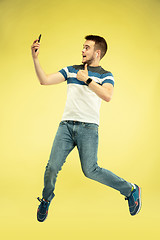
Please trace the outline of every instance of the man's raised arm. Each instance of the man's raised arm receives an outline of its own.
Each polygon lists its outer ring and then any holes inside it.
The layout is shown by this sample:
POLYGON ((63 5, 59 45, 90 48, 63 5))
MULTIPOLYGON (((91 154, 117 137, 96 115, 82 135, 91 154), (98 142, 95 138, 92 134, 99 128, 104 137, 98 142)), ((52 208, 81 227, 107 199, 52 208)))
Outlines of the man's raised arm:
POLYGON ((35 68, 36 73, 38 78, 41 85, 48 85, 57 84, 65 81, 65 79, 63 75, 59 72, 51 74, 47 74, 45 73, 40 65, 38 57, 39 52, 40 44, 38 41, 38 39, 36 39, 33 43, 31 47, 32 52, 32 56, 35 68), (35 53, 36 48, 37 50, 35 53))

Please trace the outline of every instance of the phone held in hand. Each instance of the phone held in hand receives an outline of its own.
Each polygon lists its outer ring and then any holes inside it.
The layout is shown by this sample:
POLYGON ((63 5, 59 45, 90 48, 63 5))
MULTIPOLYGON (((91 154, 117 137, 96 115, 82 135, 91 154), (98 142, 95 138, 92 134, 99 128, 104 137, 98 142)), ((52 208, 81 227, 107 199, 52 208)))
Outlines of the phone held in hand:
MULTIPOLYGON (((41 39, 41 35, 40 33, 38 40, 39 43, 41 39)), ((36 52, 38 49, 35 50, 35 51, 36 52)))

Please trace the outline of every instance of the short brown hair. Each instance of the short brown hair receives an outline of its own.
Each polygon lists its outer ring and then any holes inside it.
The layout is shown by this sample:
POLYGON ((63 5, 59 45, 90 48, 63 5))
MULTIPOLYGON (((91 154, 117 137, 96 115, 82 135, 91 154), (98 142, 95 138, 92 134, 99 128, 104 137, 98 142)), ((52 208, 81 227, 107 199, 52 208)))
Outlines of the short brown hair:
POLYGON ((95 42, 95 49, 97 50, 101 50, 101 54, 100 58, 102 59, 106 53, 107 52, 107 48, 108 48, 106 40, 102 37, 95 35, 88 35, 85 37, 86 40, 90 40, 95 42))

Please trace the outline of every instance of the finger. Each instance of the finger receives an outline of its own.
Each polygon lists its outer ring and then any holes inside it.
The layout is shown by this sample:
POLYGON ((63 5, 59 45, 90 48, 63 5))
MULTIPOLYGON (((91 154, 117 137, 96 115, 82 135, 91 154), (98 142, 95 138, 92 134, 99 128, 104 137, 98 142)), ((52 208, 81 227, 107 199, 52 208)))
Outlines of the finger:
POLYGON ((86 62, 84 69, 86 71, 88 71, 87 67, 87 63, 86 62))
POLYGON ((33 43, 33 44, 37 42, 38 40, 37 38, 33 43))
POLYGON ((32 48, 37 47, 41 46, 40 45, 40 43, 34 43, 33 45, 32 43, 32 48))
POLYGON ((36 44, 32 44, 35 46, 40 46, 40 43, 34 43, 36 44))
POLYGON ((39 47, 35 46, 36 47, 31 47, 32 50, 37 49, 39 49, 39 47))

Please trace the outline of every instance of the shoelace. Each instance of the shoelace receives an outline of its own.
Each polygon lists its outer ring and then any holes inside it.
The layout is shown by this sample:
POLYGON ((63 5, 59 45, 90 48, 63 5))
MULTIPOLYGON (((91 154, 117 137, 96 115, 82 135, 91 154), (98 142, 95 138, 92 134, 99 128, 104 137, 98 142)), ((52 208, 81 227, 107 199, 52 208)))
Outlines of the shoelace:
POLYGON ((37 200, 38 198, 38 201, 42 202, 43 200, 44 199, 40 199, 38 196, 37 200))
POLYGON ((39 197, 37 198, 41 203, 42 205, 41 206, 42 208, 46 208, 46 206, 47 206, 49 202, 45 201, 46 200, 40 199, 39 197))

